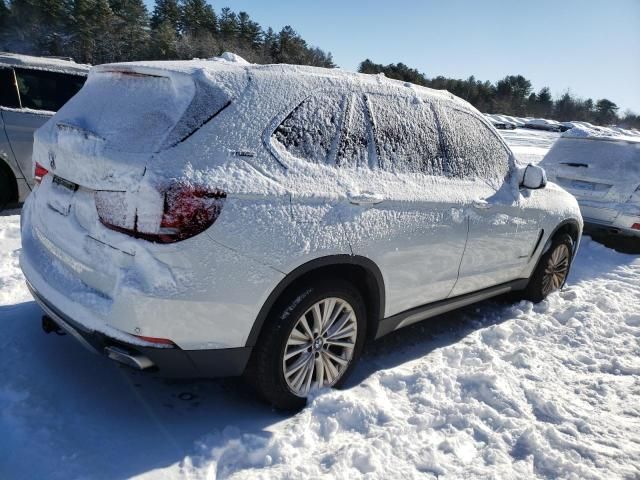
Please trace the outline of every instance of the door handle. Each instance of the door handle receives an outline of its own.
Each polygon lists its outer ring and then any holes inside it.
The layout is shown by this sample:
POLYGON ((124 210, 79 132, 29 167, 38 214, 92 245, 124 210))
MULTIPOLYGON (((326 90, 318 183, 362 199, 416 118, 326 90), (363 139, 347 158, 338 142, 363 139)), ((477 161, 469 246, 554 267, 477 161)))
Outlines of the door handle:
POLYGON ((474 200, 472 204, 474 208, 481 210, 487 210, 491 208, 491 204, 485 201, 481 200, 474 200))
POLYGON ((381 195, 369 192, 357 193, 352 192, 348 192, 347 195, 350 203, 357 205, 372 205, 381 203, 384 199, 381 195))

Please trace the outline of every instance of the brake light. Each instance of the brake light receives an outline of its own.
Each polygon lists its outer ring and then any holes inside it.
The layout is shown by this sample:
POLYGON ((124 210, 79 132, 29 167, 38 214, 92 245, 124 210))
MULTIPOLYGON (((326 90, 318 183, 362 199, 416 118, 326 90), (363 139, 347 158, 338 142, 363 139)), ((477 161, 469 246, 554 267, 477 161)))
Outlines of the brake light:
POLYGON ((35 166, 34 175, 34 179, 36 184, 40 184, 42 180, 43 177, 49 173, 48 170, 43 167, 43 166, 36 162, 35 166))
POLYGON ((640 230, 640 223, 634 223, 631 227, 631 228, 636 230, 640 230))
POLYGON ((172 243, 192 237, 207 229, 216 221, 222 209, 226 193, 219 190, 190 184, 185 182, 181 182, 172 185, 159 193, 163 202, 161 214, 154 215, 154 208, 131 207, 128 203, 135 197, 125 192, 96 192, 95 198, 98 215, 102 224, 111 229, 135 237, 158 243, 172 243))

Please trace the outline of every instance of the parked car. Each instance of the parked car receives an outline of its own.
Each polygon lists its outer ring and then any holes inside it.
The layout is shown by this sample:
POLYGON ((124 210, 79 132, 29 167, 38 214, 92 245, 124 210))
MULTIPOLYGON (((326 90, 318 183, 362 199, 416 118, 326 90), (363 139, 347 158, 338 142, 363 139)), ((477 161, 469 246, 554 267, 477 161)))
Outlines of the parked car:
POLYGON ((502 117, 503 116, 488 114, 484 114, 487 118, 492 124, 496 129, 511 130, 516 129, 516 124, 509 121, 502 117))
POLYGON ((541 163, 547 171, 550 179, 574 195, 578 200, 584 220, 591 227, 605 230, 611 233, 640 237, 640 138, 624 136, 603 136, 598 131, 576 127, 557 140, 541 163))
POLYGON ((318 68, 282 65, 258 66, 237 61, 135 62, 94 67, 81 91, 35 134, 34 157, 40 183, 23 207, 21 266, 32 293, 47 314, 43 326, 48 330, 65 329, 89 348, 140 370, 158 370, 162 375, 209 377, 247 374, 263 397, 281 409, 302 406, 311 389, 343 385, 366 341, 449 310, 514 290, 537 302, 564 284, 581 237, 582 221, 575 198, 547 181, 541 167, 517 167, 513 154, 488 121, 469 104, 450 94, 374 76, 318 68))
POLYGON ((81 88, 86 78, 88 67, 64 59, 35 57, 0 52, 0 211, 7 204, 23 201, 33 186, 33 166, 31 157, 34 131, 41 126, 70 98, 81 88))
POLYGON ((553 132, 560 132, 568 129, 563 126, 558 122, 553 120, 541 119, 528 119, 524 125, 524 128, 540 130, 548 131, 553 132))

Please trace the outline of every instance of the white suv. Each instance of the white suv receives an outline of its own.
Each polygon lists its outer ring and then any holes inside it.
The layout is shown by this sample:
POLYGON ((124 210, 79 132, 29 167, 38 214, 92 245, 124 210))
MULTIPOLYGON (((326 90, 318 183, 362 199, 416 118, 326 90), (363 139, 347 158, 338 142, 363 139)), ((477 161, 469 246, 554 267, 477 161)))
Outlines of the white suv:
POLYGON ((103 65, 93 68, 83 89, 35 134, 34 157, 39 184, 23 208, 21 265, 34 296, 47 314, 42 323, 46 330, 64 328, 90 348, 134 367, 167 375, 206 377, 249 374, 263 397, 283 409, 301 405, 311 389, 342 384, 367 340, 466 304, 518 289, 535 302, 563 285, 581 236, 582 220, 575 198, 546 180, 542 168, 515 166, 513 154, 479 112, 453 95, 373 76, 323 69, 282 65, 260 66, 220 60, 103 65))

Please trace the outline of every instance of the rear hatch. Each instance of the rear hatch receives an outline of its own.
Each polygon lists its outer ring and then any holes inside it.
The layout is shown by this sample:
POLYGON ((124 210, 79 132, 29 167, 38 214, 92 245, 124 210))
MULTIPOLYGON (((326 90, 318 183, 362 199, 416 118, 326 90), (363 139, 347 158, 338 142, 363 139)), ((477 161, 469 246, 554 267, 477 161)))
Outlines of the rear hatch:
POLYGON ((596 220, 600 223, 612 223, 620 213, 640 209, 640 142, 595 138, 577 138, 559 138, 540 164, 546 169, 550 179, 574 195, 579 201, 584 218, 596 220))
POLYGON ((91 189, 124 189, 140 179, 148 162, 155 153, 179 143, 223 109, 239 94, 246 84, 246 73, 238 68, 202 68, 198 62, 151 62, 147 64, 117 64, 94 67, 84 87, 35 135, 34 158, 46 168, 64 179, 91 189))
MULTIPOLYGON (((147 64, 119 64, 99 66, 92 70, 84 87, 36 133, 34 148, 36 175, 45 177, 35 195, 32 221, 34 234, 45 248, 86 284, 107 295, 111 293, 117 282, 118 269, 131 263, 136 252, 128 238, 112 233, 117 230, 139 238, 146 232, 155 234, 154 240, 165 244, 195 233, 192 224, 188 232, 175 230, 185 214, 195 215, 204 226, 218 212, 221 193, 197 190, 190 186, 176 185, 165 191, 159 191, 143 177, 155 155, 184 141, 202 126, 212 120, 239 96, 247 84, 246 69, 207 62, 151 62, 147 64), (157 234, 165 226, 162 239, 157 234), (167 216, 167 207, 173 215, 167 216)), ((190 161, 176 158, 176 168, 190 161)))

